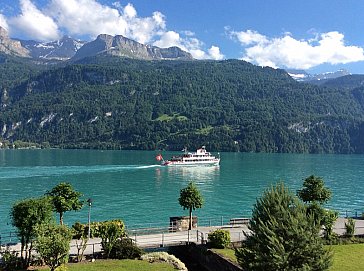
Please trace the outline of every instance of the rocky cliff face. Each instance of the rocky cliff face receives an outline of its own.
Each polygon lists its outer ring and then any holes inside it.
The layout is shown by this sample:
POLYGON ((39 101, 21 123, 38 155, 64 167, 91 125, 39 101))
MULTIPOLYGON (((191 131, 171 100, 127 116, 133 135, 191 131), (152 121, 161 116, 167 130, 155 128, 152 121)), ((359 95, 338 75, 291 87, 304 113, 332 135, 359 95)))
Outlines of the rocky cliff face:
POLYGON ((192 54, 184 51, 177 47, 161 48, 154 46, 142 44, 127 38, 121 35, 113 36, 105 34, 99 35, 96 40, 87 43, 83 41, 79 41, 67 36, 63 37, 61 40, 50 42, 40 42, 32 40, 18 40, 10 39, 7 32, 4 28, 0 27, 0 51, 6 54, 24 57, 31 57, 35 59, 60 60, 66 60, 71 59, 76 60, 95 55, 104 54, 115 56, 146 60, 193 60, 192 54))
POLYGON ((7 54, 24 57, 29 57, 29 51, 25 48, 23 47, 19 41, 13 40, 9 38, 8 33, 4 28, 0 26, 0 52, 7 54))
POLYGON ((78 50, 73 59, 76 60, 86 57, 92 56, 100 54, 106 54, 116 56, 147 60, 171 59, 186 60, 193 60, 191 54, 182 50, 178 47, 162 48, 142 44, 130 39, 124 37, 120 35, 114 36, 104 34, 100 34, 95 41, 93 41, 86 44, 78 50))

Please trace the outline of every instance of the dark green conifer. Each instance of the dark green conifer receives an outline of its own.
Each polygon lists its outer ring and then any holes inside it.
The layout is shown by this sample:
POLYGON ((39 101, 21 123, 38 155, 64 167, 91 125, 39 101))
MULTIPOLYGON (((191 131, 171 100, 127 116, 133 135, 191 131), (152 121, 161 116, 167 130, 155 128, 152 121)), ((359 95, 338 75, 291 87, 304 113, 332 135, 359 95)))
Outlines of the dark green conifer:
POLYGON ((265 191, 262 198, 258 199, 254 207, 249 227, 251 233, 247 233, 247 239, 242 248, 236 250, 236 256, 240 265, 246 270, 276 271, 313 270, 317 271, 326 270, 331 266, 332 258, 331 253, 325 249, 319 235, 319 227, 314 223, 314 219, 306 216, 306 210, 303 204, 281 183, 265 191))

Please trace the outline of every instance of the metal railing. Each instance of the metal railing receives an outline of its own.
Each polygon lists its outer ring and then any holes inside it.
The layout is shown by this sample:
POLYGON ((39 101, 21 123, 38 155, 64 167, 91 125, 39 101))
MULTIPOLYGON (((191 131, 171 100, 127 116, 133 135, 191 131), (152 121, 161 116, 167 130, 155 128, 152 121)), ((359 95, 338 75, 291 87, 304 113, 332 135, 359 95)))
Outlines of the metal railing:
MULTIPOLYGON (((138 224, 127 225, 126 230, 127 234, 133 239, 138 240, 138 236, 144 235, 148 235, 159 234, 162 246, 165 242, 164 240, 170 233, 177 232, 176 228, 177 224, 174 222, 170 222, 166 221, 164 222, 158 222, 138 224)), ((232 226, 236 220, 236 218, 240 219, 247 218, 251 218, 251 213, 247 214, 248 213, 232 216, 228 216, 204 217, 198 218, 197 225, 195 225, 199 228, 204 227, 217 227, 232 226)), ((14 244, 19 242, 17 234, 13 231, 6 232, 0 233, 0 246, 4 247, 8 244, 14 244)), ((363 218, 364 211, 360 210, 355 210, 351 211, 345 210, 347 211, 340 211, 339 214, 340 217, 344 217, 363 218)), ((189 241, 189 239, 185 240, 183 237, 183 241, 189 241)), ((241 239, 240 237, 237 239, 241 239)))

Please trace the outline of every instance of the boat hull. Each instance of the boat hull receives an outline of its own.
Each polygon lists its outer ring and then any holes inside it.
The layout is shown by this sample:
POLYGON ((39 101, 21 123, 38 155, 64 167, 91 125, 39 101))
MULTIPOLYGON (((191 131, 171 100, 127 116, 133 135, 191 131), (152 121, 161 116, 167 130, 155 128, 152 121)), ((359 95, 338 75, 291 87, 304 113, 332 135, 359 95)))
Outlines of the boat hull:
POLYGON ((164 166, 215 166, 219 165, 220 161, 221 160, 205 161, 199 161, 193 162, 183 161, 168 161, 168 160, 161 164, 164 166))

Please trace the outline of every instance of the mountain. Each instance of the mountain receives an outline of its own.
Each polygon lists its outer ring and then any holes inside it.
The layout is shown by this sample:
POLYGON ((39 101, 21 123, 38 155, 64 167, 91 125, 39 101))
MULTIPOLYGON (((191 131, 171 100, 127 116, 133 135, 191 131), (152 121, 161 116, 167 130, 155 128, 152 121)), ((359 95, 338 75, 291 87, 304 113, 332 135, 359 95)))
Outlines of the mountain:
POLYGON ((177 47, 164 48, 160 48, 155 46, 145 45, 137 42, 133 40, 127 38, 120 35, 115 36, 105 35, 107 34, 102 34, 97 37, 97 39, 86 44, 78 50, 72 60, 77 60, 83 58, 97 55, 101 54, 105 54, 114 56, 125 57, 147 60, 160 60, 164 59, 171 60, 193 60, 192 55, 184 51, 177 47))
MULTIPOLYGON (((146 60, 194 60, 190 53, 184 51, 177 47, 161 48, 154 46, 142 44, 127 38, 120 35, 116 36, 112 36, 104 34, 99 35, 96 40, 89 42, 81 41, 65 36, 60 40, 49 42, 42 42, 31 40, 16 40, 10 39, 7 32, 4 28, 0 27, 0 52, 10 55, 22 57, 30 57, 36 60, 58 60, 62 61, 71 59, 74 61, 87 57, 103 54, 115 56, 146 60)), ((42 64, 47 62, 39 62, 42 64)))
POLYGON ((310 74, 303 70, 301 70, 287 69, 288 74, 294 79, 300 82, 306 82, 314 84, 322 84, 327 81, 333 79, 344 76, 351 74, 346 70, 344 69, 339 70, 335 72, 328 72, 317 74, 310 74))
POLYGON ((23 47, 19 41, 13 40, 9 38, 8 33, 4 28, 0 26, 0 52, 11 55, 16 56, 25 57, 29 57, 29 51, 25 48, 23 47))
POLYGON ((330 153, 364 153, 364 87, 353 90, 324 87, 296 82, 285 71, 255 66, 246 62, 237 60, 211 61, 145 61, 137 59, 115 57, 105 54, 101 54, 31 75, 27 79, 9 86, 0 96, 5 98, 5 107, 0 108, 0 136, 2 140, 12 142, 18 140, 64 148, 141 149, 153 150, 157 149, 180 150, 185 146, 190 149, 203 145, 215 151, 330 153))
POLYGON ((22 46, 26 48, 30 52, 30 56, 36 59, 41 58, 41 59, 60 60, 67 60, 73 57, 75 53, 87 42, 83 41, 76 40, 68 36, 65 36, 60 40, 49 42, 41 42, 30 40, 19 40, 22 46))
POLYGON ((343 88, 352 89, 364 86, 364 75, 360 74, 350 74, 352 75, 348 75, 332 79, 322 83, 322 86, 332 87, 339 88, 343 88))
POLYGON ((289 69, 286 70, 286 71, 291 77, 297 81, 305 81, 312 77, 313 76, 303 70, 289 69))

